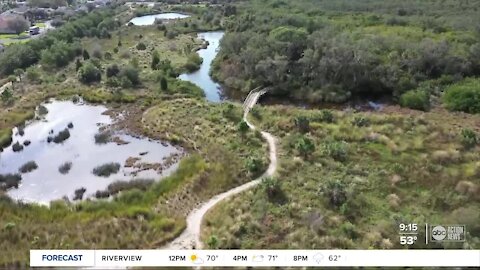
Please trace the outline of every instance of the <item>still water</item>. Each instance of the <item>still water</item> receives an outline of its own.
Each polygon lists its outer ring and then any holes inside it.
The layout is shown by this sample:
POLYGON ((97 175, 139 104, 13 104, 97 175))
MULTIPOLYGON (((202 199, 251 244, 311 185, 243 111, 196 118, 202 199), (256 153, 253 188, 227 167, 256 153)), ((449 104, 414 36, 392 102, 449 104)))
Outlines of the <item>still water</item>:
POLYGON ((213 81, 209 74, 210 69, 212 63, 218 52, 220 41, 225 33, 221 31, 216 32, 206 32, 198 34, 198 38, 206 40, 209 44, 207 48, 198 50, 198 54, 203 60, 202 64, 199 70, 192 73, 186 74, 181 74, 179 77, 180 79, 192 82, 201 88, 205 93, 207 100, 214 102, 218 102, 221 101, 221 89, 219 84, 213 81))
POLYGON ((94 137, 102 127, 112 123, 111 117, 104 114, 108 109, 103 106, 96 106, 84 104, 76 104, 70 101, 53 101, 43 105, 48 109, 48 113, 40 120, 36 120, 30 123, 25 127, 23 136, 19 134, 18 129, 14 129, 13 143, 18 141, 21 145, 26 141, 32 142, 20 152, 14 152, 11 145, 0 153, 0 174, 18 173, 19 167, 30 161, 35 161, 39 168, 31 172, 22 174, 22 180, 18 189, 13 188, 8 191, 11 198, 43 203, 66 196, 72 198, 75 190, 82 187, 86 188, 85 198, 99 190, 103 190, 111 183, 117 180, 130 180, 136 178, 152 178, 157 179, 172 172, 176 168, 176 164, 162 171, 153 169, 140 171, 136 169, 124 167, 126 160, 131 157, 139 159, 136 164, 159 164, 169 156, 180 153, 179 149, 167 144, 145 138, 138 138, 130 136, 121 131, 116 131, 113 137, 117 136, 127 144, 120 145, 111 141, 105 144, 96 144, 94 137), (118 162, 121 166, 119 172, 108 177, 98 177, 91 173, 96 166, 111 162, 118 162), (49 136, 65 129, 69 123, 73 123, 73 128, 69 129, 70 137, 62 143, 46 142, 49 136), (69 173, 64 175, 59 172, 59 166, 67 162, 72 162, 72 167, 69 173))
POLYGON ((140 26, 153 25, 155 21, 155 19, 169 20, 178 19, 183 19, 191 16, 183 14, 177 13, 159 13, 161 14, 156 14, 137 17, 134 18, 129 21, 135 25, 140 26))

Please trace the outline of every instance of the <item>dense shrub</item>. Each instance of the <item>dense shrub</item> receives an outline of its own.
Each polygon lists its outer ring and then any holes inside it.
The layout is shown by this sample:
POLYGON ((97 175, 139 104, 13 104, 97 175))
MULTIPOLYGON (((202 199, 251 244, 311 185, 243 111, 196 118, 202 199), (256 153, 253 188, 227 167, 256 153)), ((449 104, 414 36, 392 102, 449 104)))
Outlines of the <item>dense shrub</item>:
POLYGON ((84 195, 86 191, 86 189, 82 187, 83 188, 80 188, 76 190, 75 189, 73 200, 82 200, 84 195))
POLYGON ((447 88, 443 97, 446 106, 449 110, 458 111, 463 111, 469 113, 480 113, 480 79, 467 79, 462 82, 453 85, 447 88))
POLYGON ((107 78, 114 77, 112 76, 117 76, 120 71, 120 69, 117 64, 113 64, 109 66, 108 66, 106 70, 106 74, 107 78))
POLYGON ((120 76, 128 80, 131 84, 133 86, 139 85, 140 83, 139 71, 138 68, 137 68, 132 65, 128 65, 127 67, 123 68, 120 72, 120 76))
POLYGON ((158 51, 155 50, 152 55, 151 68, 153 70, 157 70, 159 68, 160 60, 160 56, 158 52, 158 51))
POLYGON ((191 53, 188 57, 187 62, 184 67, 188 72, 192 72, 198 70, 200 67, 203 61, 203 59, 196 53, 191 53))
POLYGON ((241 121, 241 123, 240 121, 237 128, 239 132, 240 132, 242 136, 245 136, 248 131, 249 131, 249 127, 247 123, 245 121, 241 121))
POLYGON ((335 207, 339 207, 343 205, 347 200, 346 186, 344 182, 339 180, 330 180, 323 184, 323 185, 321 190, 327 197, 331 205, 335 207))
POLYGON ((146 50, 146 46, 143 42, 139 42, 136 46, 137 50, 146 50))
POLYGON ((19 168, 19 172, 22 173, 27 173, 32 171, 38 168, 38 166, 36 162, 34 161, 30 161, 24 164, 19 168))
POLYGON ((59 166, 58 171, 62 174, 64 174, 62 175, 68 174, 72 167, 72 162, 67 162, 63 163, 63 164, 59 166))
POLYGON ((108 163, 99 166, 93 169, 92 173, 97 176, 104 177, 109 177, 110 175, 118 173, 118 172, 120 168, 120 164, 118 163, 108 163))
POLYGON ((52 141, 55 143, 61 143, 70 138, 70 133, 68 129, 68 128, 63 129, 65 130, 60 131, 57 135, 53 137, 52 141))
POLYGON ((82 83, 89 84, 101 81, 101 71, 90 61, 88 61, 79 69, 78 74, 78 78, 82 83))
POLYGON ((403 107, 407 107, 413 109, 425 111, 428 111, 430 108, 430 96, 426 91, 420 90, 411 90, 401 95, 400 100, 400 105, 403 107))
POLYGON ((355 116, 353 120, 352 119, 352 124, 358 127, 366 127, 370 125, 370 120, 367 118, 363 116, 355 116))
POLYGON ((249 172, 253 174, 260 173, 264 165, 262 160, 258 158, 252 157, 250 157, 246 162, 246 167, 249 172))
POLYGON ((301 136, 297 141, 295 145, 295 149, 297 150, 299 154, 305 158, 308 158, 315 150, 315 145, 313 141, 309 138, 301 136))
POLYGON ((277 179, 276 178, 266 177, 267 178, 263 178, 260 184, 260 189, 266 194, 269 201, 274 202, 283 203, 286 199, 286 198, 281 186, 281 182, 277 179))
POLYGON ((479 143, 479 140, 476 133, 473 130, 469 129, 463 129, 461 132, 461 141, 463 146, 467 149, 473 148, 474 147, 479 143))
POLYGON ((22 179, 21 175, 19 174, 6 174, 4 175, 0 174, 0 190, 7 190, 11 188, 18 188, 19 184, 22 179))
POLYGON ((329 110, 321 110, 320 113, 314 116, 313 116, 312 120, 315 121, 319 122, 332 123, 335 121, 333 113, 329 110))
POLYGON ((101 131, 94 135, 95 143, 98 144, 105 144, 109 142, 111 137, 111 132, 109 131, 101 131))
POLYGON ((310 121, 307 117, 303 116, 299 116, 294 119, 294 123, 297 128, 298 129, 300 133, 306 133, 310 131, 310 121))
POLYGON ((57 68, 66 66, 67 64, 75 58, 75 56, 79 55, 82 51, 79 43, 70 44, 64 41, 56 41, 50 48, 46 50, 42 51, 41 58, 41 64, 50 67, 57 67, 57 68))
POLYGON ((347 160, 348 156, 348 147, 346 143, 342 142, 335 141, 333 142, 328 142, 323 145, 323 153, 338 161, 343 161, 347 160))
POLYGON ((173 39, 179 35, 179 33, 177 31, 173 30, 168 30, 170 31, 165 31, 164 33, 167 38, 169 39, 173 39))
POLYGON ((117 181, 112 183, 108 185, 107 190, 108 191, 110 195, 114 195, 122 191, 134 189, 137 189, 143 191, 147 190, 154 182, 154 180, 148 179, 133 179, 135 180, 127 181, 117 181))
POLYGON ((23 144, 22 146, 18 141, 16 143, 12 145, 12 148, 13 152, 19 152, 23 150, 24 148, 23 144))
POLYGON ((101 190, 97 191, 96 190, 95 197, 98 199, 106 198, 110 197, 110 193, 107 191, 99 191, 101 190))
POLYGON ((160 86, 162 91, 164 91, 168 90, 168 83, 165 77, 162 77, 160 81, 160 86))
POLYGON ((103 56, 101 48, 96 48, 93 50, 93 54, 92 52, 93 57, 94 57, 98 59, 102 59, 102 55, 103 56))

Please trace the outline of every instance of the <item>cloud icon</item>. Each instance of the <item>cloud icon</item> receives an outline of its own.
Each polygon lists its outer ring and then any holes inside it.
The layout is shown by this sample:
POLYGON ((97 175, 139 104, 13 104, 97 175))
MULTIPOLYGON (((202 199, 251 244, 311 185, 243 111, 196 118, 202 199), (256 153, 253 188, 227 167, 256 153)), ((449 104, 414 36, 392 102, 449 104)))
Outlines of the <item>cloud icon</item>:
POLYGON ((323 254, 319 253, 315 254, 313 257, 314 261, 315 261, 319 264, 320 264, 324 257, 323 254))

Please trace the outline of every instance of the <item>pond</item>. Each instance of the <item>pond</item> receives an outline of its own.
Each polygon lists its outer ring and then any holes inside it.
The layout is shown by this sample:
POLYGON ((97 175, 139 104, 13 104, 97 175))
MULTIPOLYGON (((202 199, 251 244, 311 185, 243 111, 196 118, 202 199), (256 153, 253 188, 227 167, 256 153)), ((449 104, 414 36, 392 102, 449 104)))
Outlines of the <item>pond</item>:
POLYGON ((113 119, 104 113, 108 110, 103 106, 96 106, 68 101, 52 101, 43 105, 49 111, 46 115, 30 123, 22 130, 14 128, 13 145, 0 152, 0 174, 17 174, 22 165, 33 160, 39 168, 27 173, 21 173, 21 179, 19 187, 9 189, 7 193, 13 198, 30 202, 44 203, 67 196, 72 200, 75 189, 86 188, 85 198, 100 190, 105 190, 108 185, 116 180, 149 179, 158 179, 172 172, 176 167, 175 157, 180 157, 181 150, 165 143, 128 135, 123 131, 111 131, 111 139, 101 144, 96 143, 95 136, 102 130, 108 130, 109 125, 113 123, 113 119), (105 178, 93 174, 94 168, 107 163, 120 163, 119 171, 105 178), (65 141, 56 143, 49 139, 67 129, 70 135, 65 141), (66 174, 60 173, 60 165, 71 162, 71 169, 66 174), (12 146, 17 142, 23 146, 23 150, 15 152, 12 146))
POLYGON ((200 69, 192 73, 186 74, 182 74, 178 77, 183 80, 189 81, 195 84, 201 88, 205 93, 207 100, 214 102, 218 102, 221 101, 221 88, 219 84, 213 81, 209 74, 211 67, 212 63, 218 52, 220 41, 224 35, 224 31, 218 31, 214 32, 206 32, 198 34, 198 38, 202 39, 208 42, 207 48, 198 50, 198 54, 203 60, 200 69))
POLYGON ((191 16, 183 14, 177 13, 160 13, 158 14, 148 15, 132 18, 129 22, 133 23, 135 25, 140 26, 153 25, 156 19, 166 20, 181 19, 187 18, 191 16))

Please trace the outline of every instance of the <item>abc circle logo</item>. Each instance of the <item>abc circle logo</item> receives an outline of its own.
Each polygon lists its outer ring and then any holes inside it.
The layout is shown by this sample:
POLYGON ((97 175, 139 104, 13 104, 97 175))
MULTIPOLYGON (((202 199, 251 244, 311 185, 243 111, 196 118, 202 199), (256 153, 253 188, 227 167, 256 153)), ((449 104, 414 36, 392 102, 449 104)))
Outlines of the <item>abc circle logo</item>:
POLYGON ((444 240, 446 237, 446 233, 447 231, 445 227, 441 226, 436 226, 432 228, 431 232, 432 238, 438 241, 444 240))

